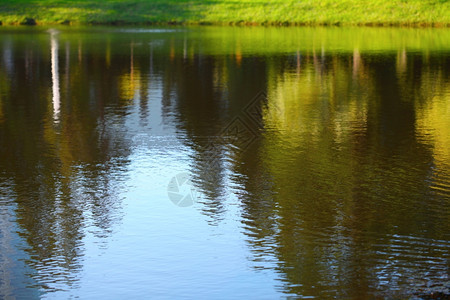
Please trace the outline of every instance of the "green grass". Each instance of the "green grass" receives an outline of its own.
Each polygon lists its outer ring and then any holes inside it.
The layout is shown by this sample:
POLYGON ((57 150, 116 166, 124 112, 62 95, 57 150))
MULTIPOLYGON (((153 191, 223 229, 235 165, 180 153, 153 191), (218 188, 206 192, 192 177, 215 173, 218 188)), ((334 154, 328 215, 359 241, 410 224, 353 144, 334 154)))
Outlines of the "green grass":
POLYGON ((38 24, 70 23, 79 24, 116 24, 158 23, 209 24, 284 25, 288 24, 307 25, 365 25, 446 26, 450 25, 450 0, 370 0, 366 1, 356 0, 246 0, 99 0, 2 0, 0 4, 0 21, 4 24, 19 24, 24 22, 25 18, 31 18, 36 20, 38 24))

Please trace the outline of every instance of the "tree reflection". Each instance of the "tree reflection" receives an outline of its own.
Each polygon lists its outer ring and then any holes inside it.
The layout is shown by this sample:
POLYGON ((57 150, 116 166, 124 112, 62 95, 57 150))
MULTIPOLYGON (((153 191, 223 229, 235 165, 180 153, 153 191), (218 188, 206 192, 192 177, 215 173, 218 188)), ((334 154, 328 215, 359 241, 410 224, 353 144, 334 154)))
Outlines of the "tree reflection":
MULTIPOLYGON (((224 106, 221 112, 216 107, 203 114, 192 111, 204 106, 194 103, 198 96, 180 89, 177 95, 177 107, 182 125, 200 156, 194 158, 193 174, 198 174, 200 185, 210 181, 209 170, 219 178, 224 176, 226 167, 230 169, 234 183, 243 187, 238 196, 243 206, 243 223, 258 268, 266 268, 272 264, 271 257, 275 257, 283 283, 281 287, 287 294, 307 296, 365 298, 373 295, 402 297, 411 291, 401 290, 405 286, 424 286, 423 282, 440 278, 446 271, 446 258, 440 254, 446 246, 444 225, 448 217, 447 213, 439 214, 437 209, 448 195, 434 193, 436 178, 429 179, 437 155, 423 141, 416 116, 422 109, 416 105, 435 101, 441 106, 447 101, 434 98, 445 94, 443 80, 448 82, 448 75, 442 75, 441 64, 446 65, 444 57, 437 56, 433 62, 425 62, 415 57, 409 59, 403 49, 397 57, 391 55, 367 55, 356 49, 350 54, 331 55, 314 51, 296 54, 294 58, 279 57, 266 62, 267 75, 242 76, 250 68, 259 65, 242 56, 238 61, 227 61, 223 73, 226 91, 240 90, 256 76, 267 81, 268 102, 263 114, 264 134, 247 151, 223 152, 224 143, 211 149, 197 137, 209 135, 201 131, 212 127, 197 124, 198 132, 191 131, 193 124, 202 122, 210 116, 225 115, 231 111, 243 111, 248 102, 239 97, 223 97, 224 94, 212 94, 215 85, 200 85, 195 90, 208 89, 204 100, 233 104, 233 99, 241 99, 234 109, 224 106), (201 168, 203 161, 211 162, 208 155, 218 158, 217 169, 201 168), (430 90, 428 85, 437 79, 440 91, 430 90), (434 270, 429 272, 429 257, 433 257, 434 270), (423 228, 432 228, 433 234, 423 232, 423 228), (243 78, 240 83, 233 82, 231 78, 243 78), (232 68, 237 70, 236 74, 229 75, 232 68)), ((187 76, 191 83, 176 82, 188 88, 208 81, 211 75, 205 76, 187 76)), ((198 68, 214 70, 223 60, 219 57, 214 63, 198 65, 198 68)), ((223 183, 214 181, 209 189, 218 189, 223 183)), ((218 194, 205 194, 211 199, 219 199, 218 194)), ((207 209, 217 205, 205 202, 207 209)), ((434 110, 442 119, 444 114, 434 110)), ((221 122, 210 120, 213 125, 221 122)), ((438 125, 445 133, 444 125, 438 125)))
POLYGON ((80 258, 83 254, 82 239, 87 233, 86 228, 92 225, 92 233, 99 238, 108 236, 120 216, 117 211, 120 207, 119 190, 130 147, 123 131, 107 122, 120 122, 123 115, 120 109, 106 121, 104 117, 106 105, 103 99, 115 99, 102 94, 106 92, 119 94, 117 90, 105 90, 102 85, 116 85, 119 76, 106 77, 98 87, 89 83, 99 79, 97 67, 104 69, 105 65, 98 65, 97 56, 83 58, 81 42, 77 52, 71 49, 70 43, 66 43, 65 76, 65 88, 60 92, 60 41, 56 32, 51 32, 47 48, 42 40, 34 40, 42 45, 33 49, 24 48, 20 43, 0 44, 1 53, 16 53, 14 57, 7 55, 9 64, 13 66, 10 73, 0 72, 8 84, 1 91, 2 98, 1 105, 3 124, 0 128, 1 154, 0 168, 12 182, 10 195, 17 204, 15 211, 17 222, 23 229, 16 232, 28 242, 25 250, 28 254, 26 261, 32 271, 30 275, 41 288, 56 290, 74 282, 80 267, 80 258), (78 56, 78 64, 70 66, 72 55, 78 56), (19 85, 33 88, 18 88, 19 85))
MULTIPOLYGON (((449 214, 440 214, 438 208, 449 194, 435 193, 437 177, 430 175, 436 162, 436 153, 423 140, 424 134, 420 134, 417 114, 422 115, 420 103, 437 102, 440 108, 447 101, 434 98, 446 95, 442 90, 449 77, 443 74, 440 65, 446 65, 445 57, 437 56, 431 61, 424 61, 418 56, 411 57, 402 49, 397 56, 390 53, 380 55, 362 53, 357 47, 349 53, 326 54, 323 50, 298 52, 288 57, 283 56, 260 60, 242 55, 238 46, 234 57, 197 57, 188 63, 173 54, 169 70, 170 78, 166 104, 176 110, 179 129, 189 137, 189 144, 194 151, 192 171, 207 199, 201 208, 217 218, 225 208, 221 196, 230 192, 224 181, 228 170, 235 185, 243 187, 236 193, 243 207, 243 222, 257 268, 273 267, 281 276, 281 289, 289 295, 326 297, 366 298, 372 295, 404 297, 409 292, 401 289, 406 286, 423 286, 425 281, 438 279, 446 272, 446 258, 441 254, 446 247, 444 226, 449 214), (206 137, 220 135, 220 126, 228 126, 223 116, 235 116, 244 111, 247 104, 259 91, 267 89, 268 103, 261 103, 263 133, 249 149, 229 149, 226 141, 216 142, 212 148, 206 137), (429 83, 439 79, 435 85, 440 91, 429 89, 429 83), (434 271, 428 270, 431 256, 433 261, 434 271)), ((442 125, 421 123, 426 127, 440 128, 446 132, 442 125)), ((431 109, 443 119, 444 114, 431 109)), ((446 143, 442 137, 436 145, 446 143)))
MULTIPOLYGON (((387 56, 363 56, 356 52, 353 62, 353 71, 349 70, 347 57, 331 58, 331 62, 318 69, 319 60, 315 59, 307 66, 303 65, 300 75, 278 63, 269 86, 269 102, 264 125, 270 129, 265 135, 259 153, 260 160, 257 164, 254 157, 247 162, 253 169, 240 168, 250 180, 246 182, 244 203, 256 203, 247 207, 245 216, 251 242, 255 246, 256 258, 269 252, 278 258, 280 270, 284 275, 286 293, 298 295, 328 297, 332 296, 362 298, 391 289, 399 289, 402 284, 437 278, 446 273, 446 259, 438 253, 447 245, 437 242, 444 239, 447 214, 439 214, 437 209, 447 196, 435 194, 430 184, 430 172, 435 161, 433 152, 422 141, 423 137, 416 134, 417 123, 414 112, 419 110, 416 106, 417 101, 423 101, 422 95, 427 95, 426 102, 446 103, 434 98, 445 93, 427 90, 423 91, 428 82, 417 81, 417 73, 405 79, 401 87, 395 77, 394 58, 387 56), (433 257, 436 263, 434 272, 428 270, 427 257, 433 257), (394 232, 416 244, 412 249, 401 238, 397 239, 394 232), (433 232, 421 233, 424 228, 433 228, 433 232), (257 224, 254 229, 247 224, 257 224)), ((423 66, 423 62, 415 60, 414 64, 404 68, 410 71, 423 66)), ((444 61, 437 62, 428 70, 439 70, 444 61)), ((420 78, 442 76, 420 73, 420 78)), ((446 85, 437 84, 441 89, 446 85)))
MULTIPOLYGON (((445 253, 449 213, 440 211, 448 199, 450 133, 448 120, 449 84, 448 58, 438 53, 413 54, 401 48, 383 53, 369 53, 360 45, 340 51, 327 51, 324 43, 314 39, 318 46, 307 47, 297 43, 287 44, 288 49, 267 56, 262 49, 264 43, 247 44, 230 38, 217 50, 217 44, 175 35, 163 39, 115 36, 88 42, 76 34, 69 37, 51 32, 44 37, 35 38, 33 47, 16 37, 3 37, 0 41, 2 63, 0 70, 0 176, 10 187, 1 191, 9 197, 20 230, 13 229, 26 241, 27 264, 37 285, 54 290, 76 282, 83 254, 83 240, 89 233, 100 239, 109 236, 121 217, 120 193, 133 148, 132 139, 136 131, 147 132, 151 126, 173 126, 180 141, 189 148, 193 181, 204 197, 198 208, 216 224, 225 218, 227 200, 233 193, 239 200, 242 226, 257 269, 273 269, 279 276, 281 290, 288 295, 351 298, 368 298, 392 290, 398 290, 416 280, 433 280, 446 271, 445 253), (243 122, 253 134, 254 141, 242 148, 223 133, 234 122, 243 122), (161 101, 161 124, 150 118, 153 101, 161 101), (247 110, 253 99, 264 92, 268 97, 254 105, 258 113, 250 116, 247 110), (155 86, 162 97, 153 99, 155 86)), ((283 42, 281 36, 275 36, 274 41, 283 42)))
POLYGON ((58 122, 60 110, 60 98, 59 75, 59 64, 58 59, 59 61, 58 52, 59 48, 58 41, 56 35, 59 34, 55 31, 50 31, 51 39, 51 60, 52 82, 52 94, 53 98, 52 99, 54 114, 54 118, 55 122, 58 122))

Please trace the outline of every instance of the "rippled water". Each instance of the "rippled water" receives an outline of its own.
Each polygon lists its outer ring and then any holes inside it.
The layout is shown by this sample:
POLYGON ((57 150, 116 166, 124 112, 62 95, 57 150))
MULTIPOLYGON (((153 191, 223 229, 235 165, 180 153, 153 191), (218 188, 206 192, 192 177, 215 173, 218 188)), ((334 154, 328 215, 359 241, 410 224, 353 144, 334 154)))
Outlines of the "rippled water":
POLYGON ((316 28, 129 28, 73 27, 28 29, 5 27, 0 29, 0 298, 194 298, 240 298, 271 299, 277 297, 347 298, 360 299, 380 297, 395 298, 415 297, 432 292, 449 293, 450 247, 450 29, 316 28))

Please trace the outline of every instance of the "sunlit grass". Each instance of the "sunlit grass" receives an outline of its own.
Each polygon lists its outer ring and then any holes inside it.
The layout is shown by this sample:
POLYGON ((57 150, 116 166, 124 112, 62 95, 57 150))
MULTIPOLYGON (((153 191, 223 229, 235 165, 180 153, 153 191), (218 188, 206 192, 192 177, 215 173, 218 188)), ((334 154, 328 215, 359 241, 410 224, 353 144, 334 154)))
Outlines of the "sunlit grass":
POLYGON ((35 1, 31 0, 10 0, 0 5, 0 20, 5 24, 19 24, 26 18, 33 18, 39 23, 122 23, 134 23, 157 22, 161 23, 176 22, 190 24, 203 23, 226 24, 235 23, 254 24, 313 24, 380 25, 450 25, 450 2, 446 0, 375 0, 369 1, 347 0, 305 0, 301 1, 289 0, 266 0, 262 1, 246 0, 241 1, 235 0, 211 0, 207 1, 193 0, 111 0, 107 1, 77 0, 70 1, 50 0, 35 1))

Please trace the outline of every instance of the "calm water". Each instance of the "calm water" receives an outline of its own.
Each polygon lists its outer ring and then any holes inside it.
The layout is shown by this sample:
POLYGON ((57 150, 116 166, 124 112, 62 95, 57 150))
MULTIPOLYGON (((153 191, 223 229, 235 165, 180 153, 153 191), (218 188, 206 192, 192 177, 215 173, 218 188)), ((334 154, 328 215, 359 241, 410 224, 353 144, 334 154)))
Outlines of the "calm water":
POLYGON ((405 298, 431 291, 448 292, 450 279, 450 29, 320 28, 56 28, 4 28, 0 28, 0 298, 114 299, 135 298, 245 298, 266 299, 292 297, 365 299, 378 297, 405 298))

